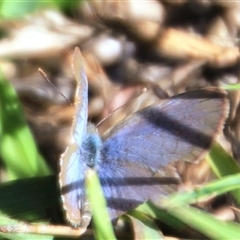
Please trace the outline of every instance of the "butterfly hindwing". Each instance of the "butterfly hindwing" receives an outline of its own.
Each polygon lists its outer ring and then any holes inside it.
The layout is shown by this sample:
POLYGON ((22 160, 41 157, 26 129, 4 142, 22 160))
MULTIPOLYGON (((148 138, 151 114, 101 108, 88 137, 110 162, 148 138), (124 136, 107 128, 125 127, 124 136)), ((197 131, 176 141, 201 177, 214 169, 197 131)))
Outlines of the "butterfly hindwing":
POLYGON ((100 166, 96 168, 102 187, 107 203, 108 208, 111 220, 126 212, 135 208, 146 201, 151 200, 157 203, 161 197, 165 196, 176 187, 176 184, 179 183, 178 178, 170 177, 171 178, 163 177, 159 177, 159 174, 153 170, 142 164, 125 161, 123 161, 118 164, 114 163, 100 164, 100 166))

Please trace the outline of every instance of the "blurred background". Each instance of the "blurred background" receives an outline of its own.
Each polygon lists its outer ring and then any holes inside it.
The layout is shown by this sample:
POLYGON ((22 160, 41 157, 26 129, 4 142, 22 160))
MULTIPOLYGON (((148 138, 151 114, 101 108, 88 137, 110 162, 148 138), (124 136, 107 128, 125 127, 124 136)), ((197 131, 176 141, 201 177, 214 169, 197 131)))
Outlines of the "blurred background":
MULTIPOLYGON (((240 3, 229 1, 156 1, 67 1, 42 3, 42 1, 12 3, 8 1, 2 1, 1 7, 0 42, 0 63, 5 76, 14 86, 24 106, 25 115, 32 130, 41 152, 55 168, 61 153, 67 145, 74 109, 38 72, 38 68, 42 68, 56 87, 72 102, 75 89, 75 81, 73 77, 71 66, 72 56, 75 46, 79 46, 84 56, 86 69, 89 81, 89 119, 97 123, 114 110, 128 102, 115 115, 101 124, 99 131, 102 133, 117 121, 130 113, 135 111, 156 101, 156 93, 164 91, 170 96, 178 93, 211 85, 218 86, 222 84, 238 83, 238 61, 239 57, 238 42, 240 3), (137 98, 145 89, 149 89, 146 93, 137 98)), ((237 120, 232 119, 232 130, 236 130, 233 137, 239 138, 239 130, 237 120)), ((233 95, 234 101, 238 101, 236 91, 233 95)))
MULTIPOLYGON (((219 86, 238 83, 239 79, 239 52, 238 39, 240 27, 240 2, 236 1, 206 0, 180 0, 176 1, 166 0, 136 1, 132 0, 126 1, 85 1, 41 1, 23 2, 1 1, 0 10, 0 65, 5 77, 14 87, 23 105, 24 114, 32 132, 40 152, 50 166, 53 172, 58 172, 59 157, 68 144, 74 112, 74 107, 67 102, 38 72, 38 68, 42 68, 54 85, 70 102, 74 101, 75 82, 71 68, 73 51, 76 46, 80 47, 82 52, 89 82, 89 120, 97 124, 116 109, 122 107, 99 125, 99 133, 103 133, 127 115, 163 98, 183 92, 208 86, 219 86)), ((231 103, 230 116, 225 127, 225 135, 220 136, 220 141, 224 147, 228 151, 238 160, 240 159, 239 146, 240 131, 239 122, 239 104, 240 96, 238 91, 229 92, 231 103)), ((210 178, 209 168, 204 162, 187 170, 189 166, 179 166, 179 170, 188 185, 194 185, 205 181, 210 178)), ((3 181, 8 178, 3 166, 0 177, 3 181)), ((17 119, 7 119, 11 123, 17 119)))

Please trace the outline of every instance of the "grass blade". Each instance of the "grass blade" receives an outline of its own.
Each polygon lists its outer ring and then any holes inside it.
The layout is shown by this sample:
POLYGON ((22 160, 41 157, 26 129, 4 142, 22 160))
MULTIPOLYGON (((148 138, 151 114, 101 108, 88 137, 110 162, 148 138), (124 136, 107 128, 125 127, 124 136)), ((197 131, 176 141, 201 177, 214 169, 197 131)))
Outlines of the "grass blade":
POLYGON ((21 104, 14 89, 8 81, 4 77, 1 71, 0 72, 0 121, 1 136, 0 154, 8 173, 8 179, 10 180, 35 176, 42 176, 51 174, 50 168, 48 166, 45 161, 39 153, 35 144, 34 139, 26 123, 21 105, 21 104))
POLYGON ((101 240, 108 239, 116 239, 112 226, 112 224, 109 218, 108 214, 106 201, 103 195, 103 194, 99 180, 94 170, 89 170, 86 175, 86 186, 89 200, 93 215, 93 220, 95 227, 95 235, 96 239, 103 239, 101 240))

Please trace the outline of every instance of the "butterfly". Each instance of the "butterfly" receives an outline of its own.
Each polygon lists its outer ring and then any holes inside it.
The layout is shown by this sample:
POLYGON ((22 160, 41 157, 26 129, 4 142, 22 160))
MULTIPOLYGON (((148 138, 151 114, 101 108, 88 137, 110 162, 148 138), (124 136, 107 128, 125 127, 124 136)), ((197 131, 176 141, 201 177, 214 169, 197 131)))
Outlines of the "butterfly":
POLYGON ((174 178, 169 182, 169 178, 164 174, 168 165, 177 161, 197 161, 207 152, 216 136, 222 129, 228 113, 229 105, 227 94, 224 90, 212 87, 183 93, 149 106, 130 115, 100 137, 96 127, 87 121, 88 113, 88 83, 80 50, 76 47, 73 59, 73 70, 77 84, 75 96, 75 112, 72 126, 70 142, 67 148, 60 158, 60 165, 59 182, 63 207, 67 220, 72 228, 61 226, 45 226, 37 228, 36 226, 26 224, 21 227, 0 227, 0 231, 7 232, 37 232, 63 235, 63 231, 73 235, 80 235, 85 231, 91 220, 91 212, 87 197, 85 182, 85 174, 88 169, 93 169, 97 172, 107 204, 110 219, 115 219, 126 212, 135 208, 144 202, 149 200, 156 203, 163 197, 169 194, 168 184, 177 185, 178 181, 174 178))
POLYGON ((61 157, 59 179, 62 195, 63 205, 67 219, 73 227, 79 227, 86 228, 90 221, 91 215, 86 197, 85 180, 85 173, 90 168, 94 168, 98 174, 107 203, 110 217, 113 220, 127 211, 135 208, 142 203, 148 200, 156 202, 167 193, 156 173, 163 173, 166 166, 170 163, 181 160, 188 161, 198 160, 209 148, 215 136, 221 131, 228 112, 228 100, 225 91, 212 87, 180 94, 145 108, 129 116, 119 123, 112 129, 100 137, 95 126, 87 122, 88 94, 88 83, 79 49, 75 49, 74 58, 74 73, 77 83, 75 99, 75 113, 73 121, 70 144, 61 157))

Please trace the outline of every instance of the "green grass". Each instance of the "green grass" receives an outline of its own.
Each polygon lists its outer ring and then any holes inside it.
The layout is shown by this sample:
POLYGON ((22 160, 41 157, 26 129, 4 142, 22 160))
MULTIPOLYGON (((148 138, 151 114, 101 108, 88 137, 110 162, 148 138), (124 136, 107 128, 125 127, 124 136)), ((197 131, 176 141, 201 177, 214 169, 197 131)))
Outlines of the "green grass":
POLYGON ((50 169, 43 158, 39 153, 33 137, 24 117, 22 107, 17 95, 14 89, 8 81, 6 80, 1 71, 0 72, 0 137, 1 141, 0 148, 0 156, 3 163, 5 167, 7 172, 8 180, 30 177, 35 176, 43 176, 51 174, 51 170, 50 169))
POLYGON ((1 0, 0 3, 0 13, 1 19, 5 19, 9 20, 16 19, 20 19, 31 13, 45 8, 50 9, 56 9, 65 12, 73 11, 74 9, 78 7, 82 0, 77 0, 71 1, 63 0, 59 1, 53 0, 44 1, 40 0, 28 1, 21 0, 15 1, 1 0))

